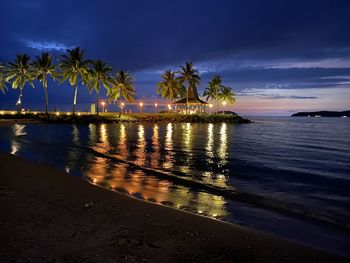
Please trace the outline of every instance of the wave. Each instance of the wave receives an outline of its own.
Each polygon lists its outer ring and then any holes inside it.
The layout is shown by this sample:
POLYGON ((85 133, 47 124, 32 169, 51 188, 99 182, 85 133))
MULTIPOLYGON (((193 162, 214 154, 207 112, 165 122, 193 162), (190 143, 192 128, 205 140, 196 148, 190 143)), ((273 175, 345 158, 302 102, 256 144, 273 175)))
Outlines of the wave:
POLYGON ((114 154, 108 153, 103 148, 93 147, 88 148, 96 155, 109 159, 113 161, 126 163, 130 166, 141 170, 161 178, 166 179, 175 183, 192 188, 194 188, 198 191, 205 191, 209 193, 221 196, 232 200, 250 205, 259 208, 265 209, 308 221, 312 221, 314 223, 324 224, 329 225, 344 231, 350 232, 350 226, 346 220, 331 218, 326 215, 318 213, 306 211, 303 207, 297 204, 265 197, 257 194, 240 191, 231 186, 226 186, 224 187, 193 179, 193 178, 179 171, 164 170, 164 169, 141 166, 132 161, 126 160, 114 154))

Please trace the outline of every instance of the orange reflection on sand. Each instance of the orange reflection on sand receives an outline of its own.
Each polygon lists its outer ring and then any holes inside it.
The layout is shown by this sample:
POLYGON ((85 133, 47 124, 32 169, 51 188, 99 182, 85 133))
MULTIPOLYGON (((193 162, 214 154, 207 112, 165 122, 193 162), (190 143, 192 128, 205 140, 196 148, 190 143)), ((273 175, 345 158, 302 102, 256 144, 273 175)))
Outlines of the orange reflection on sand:
POLYGON ((106 176, 107 176, 109 160, 106 158, 98 157, 96 157, 92 159, 90 163, 90 169, 87 171, 85 175, 90 179, 88 180, 95 184, 101 184, 104 186, 105 181, 106 183, 106 176))

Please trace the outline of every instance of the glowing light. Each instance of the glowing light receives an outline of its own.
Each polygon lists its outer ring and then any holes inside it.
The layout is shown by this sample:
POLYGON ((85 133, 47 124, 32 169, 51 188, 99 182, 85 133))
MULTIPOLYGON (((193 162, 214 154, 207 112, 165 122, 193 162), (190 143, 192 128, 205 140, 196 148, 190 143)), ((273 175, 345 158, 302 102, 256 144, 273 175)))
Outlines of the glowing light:
POLYGON ((97 179, 95 177, 93 180, 94 185, 96 182, 97 184, 97 179))
POLYGON ((14 115, 16 113, 12 111, 11 114, 14 115))
POLYGON ((142 101, 140 104, 139 102, 140 107, 144 106, 143 105, 142 101))
POLYGON ((215 217, 219 216, 215 213, 211 216, 215 217))
POLYGON ((101 105, 104 106, 105 104, 105 102, 101 102, 101 105))
POLYGON ((224 101, 222 103, 224 107, 226 105, 226 101, 224 101))
POLYGON ((34 112, 34 115, 37 115, 37 112, 34 112))
POLYGON ((123 103, 120 104, 122 108, 125 106, 125 103, 121 102, 123 103))
POLYGON ((79 116, 82 114, 79 112, 78 115, 79 116))
POLYGON ((213 104, 209 104, 209 107, 212 108, 213 106, 213 104))
POLYGON ((154 104, 156 108, 158 105, 157 103, 154 104))
POLYGON ((59 116, 60 114, 60 112, 56 112, 56 115, 59 116))
POLYGON ((168 104, 168 109, 171 110, 172 108, 170 104, 168 104))
POLYGON ((70 114, 68 111, 67 115, 69 116, 70 114))
POLYGON ((4 112, 2 110, 0 113, 2 115, 4 115, 4 112))

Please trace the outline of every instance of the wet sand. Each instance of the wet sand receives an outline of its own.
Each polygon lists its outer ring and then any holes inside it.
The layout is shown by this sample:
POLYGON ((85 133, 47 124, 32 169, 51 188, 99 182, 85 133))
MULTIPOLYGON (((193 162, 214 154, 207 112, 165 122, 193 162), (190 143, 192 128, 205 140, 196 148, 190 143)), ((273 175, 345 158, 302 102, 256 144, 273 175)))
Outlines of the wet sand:
POLYGON ((347 262, 343 258, 307 247, 263 233, 163 206, 157 205, 104 189, 72 176, 49 166, 29 161, 3 152, 0 157, 0 262, 347 262))

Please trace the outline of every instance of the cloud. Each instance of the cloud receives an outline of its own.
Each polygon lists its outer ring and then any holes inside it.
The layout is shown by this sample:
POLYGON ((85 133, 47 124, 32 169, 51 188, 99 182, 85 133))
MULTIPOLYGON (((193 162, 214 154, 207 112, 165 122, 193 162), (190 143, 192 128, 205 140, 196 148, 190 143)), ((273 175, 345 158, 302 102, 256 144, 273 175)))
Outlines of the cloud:
POLYGON ((249 96, 250 97, 258 97, 262 99, 281 99, 302 100, 313 100, 318 99, 318 96, 310 95, 307 94, 303 95, 298 95, 292 94, 299 91, 293 90, 286 90, 282 88, 286 85, 280 85, 270 84, 265 87, 266 88, 258 89, 253 88, 251 89, 245 89, 240 92, 237 93, 238 96, 245 97, 249 96))
POLYGON ((26 46, 30 48, 35 49, 42 51, 65 51, 68 49, 73 48, 70 46, 68 46, 62 43, 54 42, 55 41, 49 42, 43 42, 27 40, 26 42, 26 46))

